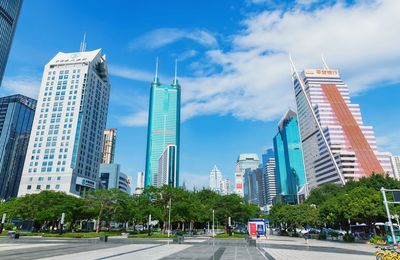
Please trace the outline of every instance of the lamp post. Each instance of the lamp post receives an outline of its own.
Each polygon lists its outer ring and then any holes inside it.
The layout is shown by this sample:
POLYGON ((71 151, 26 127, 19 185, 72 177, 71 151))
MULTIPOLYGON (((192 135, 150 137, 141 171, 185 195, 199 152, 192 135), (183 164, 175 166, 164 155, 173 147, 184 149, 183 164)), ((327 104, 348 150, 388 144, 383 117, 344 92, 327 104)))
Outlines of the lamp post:
POLYGON ((63 232, 64 223, 65 217, 65 213, 62 213, 60 223, 60 234, 64 233, 63 232))
POLYGON ((3 213, 2 218, 0 225, 0 233, 2 233, 4 226, 4 225, 6 218, 6 213, 3 213))
POLYGON ((151 214, 149 214, 148 223, 148 236, 151 236, 151 214))
MULTIPOLYGON (((171 229, 171 224, 170 220, 171 216, 171 197, 169 200, 169 205, 167 206, 169 210, 168 223, 168 232, 167 234, 168 238, 169 239, 170 235, 171 229)), ((168 244, 169 242, 170 241, 168 240, 168 244)))

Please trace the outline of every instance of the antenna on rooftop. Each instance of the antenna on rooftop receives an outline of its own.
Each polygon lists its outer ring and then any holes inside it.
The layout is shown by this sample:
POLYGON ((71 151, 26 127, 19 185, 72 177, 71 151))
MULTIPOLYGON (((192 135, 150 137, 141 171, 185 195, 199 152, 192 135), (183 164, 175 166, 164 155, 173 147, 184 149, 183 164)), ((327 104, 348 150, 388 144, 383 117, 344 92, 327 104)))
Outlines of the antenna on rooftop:
POLYGON ((329 70, 329 68, 327 64, 323 55, 324 54, 321 54, 321 58, 325 69, 328 70, 329 70))
POLYGON ((80 52, 85 52, 86 48, 86 32, 85 32, 83 37, 83 41, 81 43, 80 48, 80 52))
POLYGON ((175 58, 175 68, 174 79, 173 84, 176 85, 177 85, 177 76, 178 64, 178 60, 179 59, 175 58))

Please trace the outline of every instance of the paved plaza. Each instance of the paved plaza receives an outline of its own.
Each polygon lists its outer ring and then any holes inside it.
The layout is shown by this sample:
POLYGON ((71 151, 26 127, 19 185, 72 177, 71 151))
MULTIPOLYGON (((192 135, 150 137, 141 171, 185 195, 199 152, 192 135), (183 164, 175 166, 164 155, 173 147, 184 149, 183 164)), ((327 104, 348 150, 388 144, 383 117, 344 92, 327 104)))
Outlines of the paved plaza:
POLYGON ((85 260, 116 259, 114 260, 131 259, 139 260, 166 259, 226 260, 231 259, 241 260, 282 259, 322 259, 326 260, 333 259, 374 259, 373 253, 376 249, 372 246, 364 244, 351 244, 340 242, 335 242, 311 240, 307 246, 302 239, 296 238, 272 236, 266 240, 258 243, 256 247, 249 247, 244 239, 211 239, 206 237, 186 238, 184 244, 174 244, 165 239, 132 239, 111 237, 107 243, 94 239, 63 239, 32 237, 22 237, 18 240, 11 240, 7 238, 0 238, 0 259, 64 259, 85 260))

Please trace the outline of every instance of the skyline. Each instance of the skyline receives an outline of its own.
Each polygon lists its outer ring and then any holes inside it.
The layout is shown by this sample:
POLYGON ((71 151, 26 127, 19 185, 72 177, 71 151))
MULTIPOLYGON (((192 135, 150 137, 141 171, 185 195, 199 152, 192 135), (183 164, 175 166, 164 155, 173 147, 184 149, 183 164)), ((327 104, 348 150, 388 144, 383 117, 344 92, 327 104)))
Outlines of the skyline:
MULTIPOLYGON (((167 83, 173 74, 173 56, 180 56, 180 71, 184 103, 182 109, 184 119, 181 128, 182 136, 181 179, 191 186, 190 180, 197 178, 196 182, 207 186, 209 168, 216 163, 232 182, 236 158, 241 153, 256 153, 260 155, 265 148, 271 147, 277 123, 289 106, 295 107, 287 53, 265 55, 262 50, 256 51, 264 42, 254 46, 248 41, 262 39, 252 26, 258 25, 257 18, 270 25, 268 18, 285 27, 289 19, 306 19, 308 15, 335 12, 349 14, 365 11, 372 12, 366 4, 355 4, 342 7, 338 5, 321 9, 312 9, 296 17, 296 13, 287 10, 282 21, 274 16, 267 18, 264 4, 251 4, 247 0, 241 7, 257 13, 251 18, 236 13, 230 29, 222 29, 223 35, 209 33, 217 30, 215 25, 207 28, 205 20, 186 25, 174 25, 181 29, 169 29, 146 26, 145 31, 133 33, 134 39, 120 44, 110 45, 97 29, 88 31, 90 21, 84 20, 83 25, 64 29, 73 31, 70 37, 38 40, 43 35, 57 36, 57 30, 49 32, 54 25, 47 24, 49 28, 40 27, 35 38, 27 29, 39 25, 40 21, 26 22, 33 17, 42 17, 33 11, 46 3, 39 3, 34 9, 32 3, 24 2, 1 92, 2 95, 17 93, 8 90, 13 89, 30 96, 38 90, 41 72, 46 62, 58 52, 77 51, 84 31, 88 32, 88 50, 102 47, 110 61, 111 94, 108 127, 118 128, 118 138, 116 149, 116 163, 121 164, 124 172, 136 179, 136 171, 144 170, 146 127, 147 114, 142 113, 147 108, 148 86, 152 79, 155 56, 161 56, 160 72, 167 83), (190 71, 197 61, 203 62, 207 54, 215 72, 195 75, 198 71, 206 72, 207 68, 190 71), (141 54, 139 50, 142 43, 168 33, 172 36, 165 42, 147 45, 141 54), (188 48, 187 59, 176 51, 193 41, 198 43, 197 55, 188 48), (246 62, 268 69, 273 61, 278 65, 263 75, 254 66, 244 67, 246 62), (237 46, 227 46, 226 39, 230 36, 237 40, 237 46), (271 84, 282 86, 277 93, 271 91, 271 84), (240 23, 247 22, 246 30, 240 32, 240 23), (238 47, 251 49, 246 56, 238 47), (24 46, 29 37, 33 38, 30 46, 24 46), (22 88, 32 86, 30 95, 22 88), (272 96, 267 100, 258 100, 265 96, 272 96), (228 101, 237 107, 229 108, 228 101), (260 98, 253 98, 254 94, 260 94, 260 98), (134 61, 130 63, 124 54, 134 61), (212 85, 215 89, 208 87, 204 90, 206 85, 212 85), (274 73, 281 76, 270 78, 274 73), (254 58, 255 62, 249 62, 249 58, 254 58), (229 134, 226 129, 234 129, 229 134), (263 102, 270 103, 266 108, 263 102), (213 130, 210 136, 210 124, 213 130), (194 168, 198 170, 188 174, 194 168), (221 96, 228 97, 225 101, 221 96)), ((351 38, 358 38, 349 36, 349 46, 338 52, 324 46, 327 50, 319 50, 308 57, 309 52, 297 53, 304 47, 309 51, 309 46, 303 46, 292 52, 298 68, 316 67, 320 62, 319 55, 323 51, 331 67, 340 69, 352 92, 351 97, 355 102, 360 104, 366 124, 374 126, 379 150, 392 152, 395 156, 399 154, 399 143, 395 133, 400 131, 400 122, 384 122, 383 114, 400 112, 395 100, 400 94, 398 86, 399 76, 394 76, 399 67, 389 62, 396 59, 398 47, 389 48, 393 55, 387 65, 382 63, 387 56, 375 58, 379 50, 364 48, 362 57, 356 55, 353 62, 346 51, 353 48, 351 38), (388 67, 393 67, 388 72, 384 69, 388 67), (371 89, 361 91, 364 86, 371 89)), ((389 8, 395 11, 397 4, 393 1, 387 1, 375 10, 377 16, 389 8)), ((390 11, 383 23, 379 20, 378 25, 384 25, 388 21, 394 23, 390 11)), ((61 1, 48 7, 56 7, 71 8, 61 1)), ((90 2, 73 12, 81 15, 90 2)), ((262 32, 270 35, 277 32, 262 28, 262 32)), ((125 10, 118 10, 123 12, 122 21, 127 19, 125 10)), ((220 4, 216 10, 221 10, 225 4, 220 4)), ((278 46, 269 42, 272 50, 278 46)), ((59 13, 51 15, 66 15, 59 13)))

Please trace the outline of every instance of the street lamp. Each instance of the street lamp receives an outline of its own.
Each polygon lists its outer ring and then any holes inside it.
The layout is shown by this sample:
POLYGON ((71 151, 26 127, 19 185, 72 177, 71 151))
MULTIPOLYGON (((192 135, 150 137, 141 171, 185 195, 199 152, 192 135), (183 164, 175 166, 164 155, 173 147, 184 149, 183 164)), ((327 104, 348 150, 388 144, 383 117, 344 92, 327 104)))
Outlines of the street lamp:
POLYGON ((168 233, 168 239, 170 236, 171 228, 171 224, 170 220, 171 216, 171 197, 169 200, 169 204, 167 206, 168 210, 169 209, 168 224, 168 231, 167 235, 168 233))

